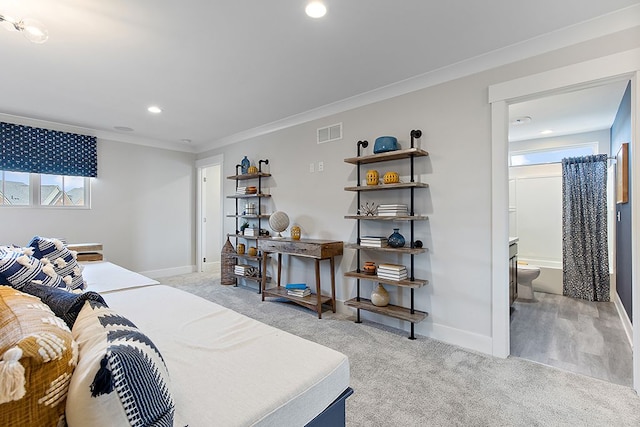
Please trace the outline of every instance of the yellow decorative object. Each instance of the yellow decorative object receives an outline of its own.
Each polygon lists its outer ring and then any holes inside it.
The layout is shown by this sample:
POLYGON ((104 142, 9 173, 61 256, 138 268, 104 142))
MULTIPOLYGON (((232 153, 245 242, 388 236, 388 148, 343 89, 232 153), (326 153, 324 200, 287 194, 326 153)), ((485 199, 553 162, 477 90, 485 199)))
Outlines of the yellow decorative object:
POLYGON ((239 243, 237 246, 237 254, 243 255, 245 252, 245 245, 243 243, 239 243))
POLYGON ((257 167, 253 165, 248 168, 248 174, 256 174, 258 173, 258 169, 257 167))
POLYGON ((379 174, 377 170, 368 170, 366 174, 367 184, 368 185, 378 185, 379 181, 379 174))
POLYGON ((257 248, 255 247, 249 247, 248 251, 248 255, 251 256, 256 256, 257 254, 257 248))
POLYGON ((397 172, 393 172, 389 171, 391 172, 386 172, 383 177, 384 184, 388 184, 399 183, 399 175, 397 172))
POLYGON ((296 225, 291 227, 291 238, 294 240, 299 240, 301 236, 301 228, 298 226, 296 225))

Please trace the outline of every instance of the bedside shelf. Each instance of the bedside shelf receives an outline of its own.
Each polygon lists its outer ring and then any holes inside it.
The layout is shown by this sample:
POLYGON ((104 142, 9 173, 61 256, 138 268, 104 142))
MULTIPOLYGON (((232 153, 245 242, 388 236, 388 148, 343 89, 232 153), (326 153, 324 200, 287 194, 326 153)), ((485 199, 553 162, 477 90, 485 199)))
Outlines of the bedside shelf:
POLYGON ((344 302, 344 304, 348 306, 392 317, 413 323, 417 323, 423 320, 427 317, 428 313, 415 310, 413 314, 409 308, 392 305, 381 307, 373 305, 371 301, 362 297, 359 301, 355 298, 344 302))
POLYGON ((271 196, 271 194, 258 193, 256 194, 237 194, 225 196, 228 198, 233 199, 260 198, 272 197, 271 196))
POLYGON ((270 173, 258 172, 260 173, 248 174, 244 174, 228 176, 227 179, 234 180, 243 180, 254 179, 262 177, 270 177, 271 175, 270 173))

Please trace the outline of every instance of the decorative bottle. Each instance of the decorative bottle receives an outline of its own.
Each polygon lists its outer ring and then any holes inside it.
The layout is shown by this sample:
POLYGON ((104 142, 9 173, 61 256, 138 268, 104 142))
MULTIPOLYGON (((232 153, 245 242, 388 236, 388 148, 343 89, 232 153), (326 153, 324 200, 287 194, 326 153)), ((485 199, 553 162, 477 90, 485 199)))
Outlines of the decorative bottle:
POLYGON ((405 243, 405 239, 403 235, 399 233, 399 228, 393 228, 394 232, 388 237, 388 243, 390 247, 397 248, 404 247, 405 243))
POLYGON ((371 297, 371 301, 373 305, 382 307, 388 305, 390 300, 389 294, 386 290, 382 285, 379 282, 372 292, 371 297))
POLYGON ((241 170, 242 174, 247 174, 250 166, 250 162, 246 155, 241 161, 240 166, 241 164, 241 170))

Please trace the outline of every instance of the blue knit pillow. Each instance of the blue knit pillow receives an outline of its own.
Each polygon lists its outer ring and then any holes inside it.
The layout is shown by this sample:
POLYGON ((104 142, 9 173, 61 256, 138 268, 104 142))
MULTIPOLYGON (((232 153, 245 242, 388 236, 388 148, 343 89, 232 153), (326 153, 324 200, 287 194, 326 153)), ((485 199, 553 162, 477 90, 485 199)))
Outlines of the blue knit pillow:
POLYGON ((172 427, 175 407, 169 387, 169 376, 164 360, 155 344, 130 321, 113 310, 100 303, 90 300, 85 302, 72 329, 72 335, 79 347, 79 361, 72 377, 67 398, 66 419, 69 427, 81 426, 106 427, 117 425, 172 427))
POLYGON ((20 252, 15 251, 3 252, 0 255, 0 282, 7 283, 17 289, 21 289, 26 283, 35 283, 53 287, 64 287, 65 284, 60 276, 56 273, 51 265, 38 259, 20 252))
POLYGON ((82 273, 82 266, 79 265, 76 259, 77 255, 68 249, 63 242, 57 239, 46 238, 35 236, 28 245, 34 249, 34 256, 39 259, 46 258, 51 262, 55 270, 63 279, 66 285, 69 290, 82 290, 86 288, 86 283, 83 278, 82 273))
POLYGON ((56 316, 64 320, 71 330, 79 313, 83 307, 86 300, 96 301, 106 305, 102 296, 98 293, 91 291, 80 293, 75 293, 69 292, 63 288, 55 288, 31 283, 27 283, 21 289, 22 292, 38 297, 44 303, 53 311, 56 316))

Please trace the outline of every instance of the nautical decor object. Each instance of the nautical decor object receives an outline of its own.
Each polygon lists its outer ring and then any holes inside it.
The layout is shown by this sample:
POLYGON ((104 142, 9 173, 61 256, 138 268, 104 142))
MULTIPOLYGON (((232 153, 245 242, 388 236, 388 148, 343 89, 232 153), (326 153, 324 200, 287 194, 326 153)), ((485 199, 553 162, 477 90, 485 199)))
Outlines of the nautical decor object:
POLYGON ((258 168, 254 165, 253 165, 248 168, 248 174, 257 174, 258 172, 258 168))
POLYGON ((295 225, 291 227, 291 238, 294 240, 300 240, 301 236, 301 228, 297 225, 295 225))
POLYGON ((236 259, 234 256, 236 252, 228 237, 226 242, 222 249, 221 256, 221 285, 236 285, 236 280, 234 274, 234 268, 236 263, 236 259))
POLYGON ((377 170, 368 170, 366 174, 367 184, 368 185, 378 185, 379 181, 379 174, 377 170))
POLYGON ((285 230, 289 225, 289 217, 285 212, 281 211, 276 211, 270 215, 269 220, 269 224, 273 231, 277 232, 278 234, 277 236, 273 236, 273 238, 283 238, 281 232, 285 230))

